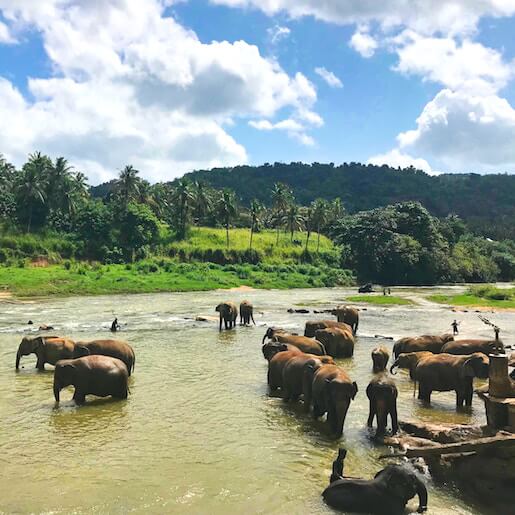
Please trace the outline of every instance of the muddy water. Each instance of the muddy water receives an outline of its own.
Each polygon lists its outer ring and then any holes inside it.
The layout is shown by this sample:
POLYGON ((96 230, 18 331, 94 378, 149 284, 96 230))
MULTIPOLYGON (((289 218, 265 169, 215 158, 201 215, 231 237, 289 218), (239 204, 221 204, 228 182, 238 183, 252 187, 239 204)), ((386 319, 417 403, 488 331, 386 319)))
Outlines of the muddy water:
MULTIPOLYGON (((371 376, 370 350, 379 343, 393 344, 374 335, 394 336, 446 331, 455 317, 461 320, 463 335, 490 336, 489 332, 473 312, 454 314, 447 308, 424 304, 412 307, 367 308, 362 314, 354 359, 341 360, 361 389, 348 414, 343 440, 335 442, 327 438, 323 423, 313 421, 294 406, 284 406, 280 399, 267 396, 266 363, 261 356, 260 343, 266 323, 301 329, 308 315, 287 314, 286 308, 295 304, 323 308, 342 300, 349 291, 338 289, 285 291, 224 292, 76 298, 0 305, 0 512, 93 513, 274 513, 309 514, 332 513, 321 501, 320 493, 326 485, 337 446, 344 444, 349 450, 346 466, 348 475, 370 477, 385 464, 377 457, 388 450, 373 445, 365 426, 368 408, 365 389, 371 376), (14 372, 15 353, 21 337, 28 332, 27 320, 55 325, 55 333, 81 339, 107 336, 109 324, 116 314, 124 326, 120 335, 131 343, 137 354, 136 370, 130 382, 131 394, 127 401, 94 400, 91 396, 87 405, 77 409, 71 401, 72 389, 63 391, 61 406, 55 407, 52 394, 52 367, 42 374, 34 371, 35 355, 22 358, 23 370, 14 372), (190 318, 198 314, 213 315, 218 300, 230 297, 239 302, 243 297, 252 299, 261 313, 256 316, 258 327, 242 328, 219 334, 215 322, 196 322, 190 318)), ((412 387, 405 373, 398 373, 400 418, 429 421, 484 422, 483 404, 475 397, 471 414, 455 413, 453 394, 434 394, 432 409, 423 408, 412 396, 412 387)), ((473 514, 487 512, 461 499, 456 491, 430 485, 429 514, 473 514)), ((504 341, 514 340, 515 314, 503 313, 488 316, 504 329, 504 341)), ((405 290, 401 294, 418 297, 431 291, 405 290)), ((408 505, 415 510, 416 499, 408 505)))

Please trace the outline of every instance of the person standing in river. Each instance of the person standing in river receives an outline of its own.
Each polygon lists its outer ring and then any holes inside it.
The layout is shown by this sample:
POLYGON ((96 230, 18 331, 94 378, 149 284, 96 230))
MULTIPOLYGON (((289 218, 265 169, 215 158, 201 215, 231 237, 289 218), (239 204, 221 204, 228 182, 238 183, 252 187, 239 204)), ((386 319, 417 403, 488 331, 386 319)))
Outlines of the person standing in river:
POLYGON ((458 335, 459 333, 458 326, 459 328, 459 321, 458 323, 456 319, 451 323, 452 330, 453 328, 453 335, 458 335))
POLYGON ((116 332, 120 329, 120 325, 119 325, 117 317, 116 317, 112 323, 110 328, 111 332, 116 332))

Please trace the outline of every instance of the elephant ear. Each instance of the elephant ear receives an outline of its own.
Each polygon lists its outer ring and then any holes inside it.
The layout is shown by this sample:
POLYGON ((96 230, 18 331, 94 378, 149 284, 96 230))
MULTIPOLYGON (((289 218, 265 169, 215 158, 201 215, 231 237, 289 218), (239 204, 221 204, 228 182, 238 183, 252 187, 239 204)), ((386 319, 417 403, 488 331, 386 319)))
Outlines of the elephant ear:
POLYGON ((43 348, 46 344, 45 338, 41 336, 34 338, 33 343, 33 349, 35 350, 39 348, 43 348))
POLYGON ((408 477, 407 472, 395 466, 391 466, 383 470, 384 476, 382 479, 386 484, 387 491, 391 494, 405 503, 416 494, 416 490, 410 477, 408 477))
POLYGON ((475 374, 475 369, 474 365, 478 358, 473 356, 469 358, 463 363, 460 373, 461 372, 463 378, 469 377, 473 377, 477 374, 475 374))
POLYGON ((90 349, 82 345, 75 345, 74 353, 74 357, 81 357, 85 356, 90 355, 90 349))

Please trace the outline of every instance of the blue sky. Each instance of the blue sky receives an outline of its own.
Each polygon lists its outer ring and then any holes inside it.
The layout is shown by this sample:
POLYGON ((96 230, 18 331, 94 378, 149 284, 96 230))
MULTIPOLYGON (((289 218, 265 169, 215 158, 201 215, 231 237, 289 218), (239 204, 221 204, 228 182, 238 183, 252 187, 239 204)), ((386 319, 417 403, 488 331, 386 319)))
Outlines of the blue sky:
POLYGON ((65 156, 94 183, 112 178, 125 164, 132 163, 150 180, 167 180, 193 169, 280 161, 331 162, 358 161, 418 167, 428 172, 515 172, 515 17, 514 0, 436 0, 432 3, 414 0, 408 10, 402 0, 378 3, 353 0, 237 0, 131 1, 27 0, 0 0, 0 153, 18 165, 34 150, 65 156))

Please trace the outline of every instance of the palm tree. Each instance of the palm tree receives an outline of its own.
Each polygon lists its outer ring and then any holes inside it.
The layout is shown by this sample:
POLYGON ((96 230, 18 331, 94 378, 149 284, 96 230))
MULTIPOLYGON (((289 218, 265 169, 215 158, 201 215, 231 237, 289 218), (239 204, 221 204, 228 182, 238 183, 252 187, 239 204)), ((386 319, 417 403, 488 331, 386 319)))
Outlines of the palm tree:
POLYGON ((135 169, 132 165, 128 165, 122 170, 121 170, 118 178, 115 182, 115 190, 122 199, 123 207, 126 209, 130 201, 138 197, 140 193, 140 189, 141 179, 138 177, 139 171, 135 169))
POLYGON ((17 205, 23 205, 27 206, 28 211, 27 228, 27 232, 30 233, 34 206, 36 203, 45 204, 45 191, 47 175, 49 169, 52 165, 51 161, 48 157, 43 155, 39 152, 29 155, 29 159, 23 167, 19 182, 16 189, 19 201, 17 205))
POLYGON ((217 203, 217 210, 224 223, 226 230, 227 248, 229 248, 229 231, 230 223, 231 219, 235 217, 237 213, 236 208, 236 198, 234 192, 228 189, 224 189, 221 193, 220 197, 217 203))
POLYGON ((345 209, 342 204, 340 197, 333 199, 332 203, 331 201, 329 208, 330 214, 329 216, 333 223, 340 219, 343 215, 345 211, 345 209))
POLYGON ((199 181, 195 181, 193 184, 193 206, 195 219, 197 224, 200 225, 200 221, 208 214, 211 208, 211 198, 208 190, 203 183, 199 181))
POLYGON ((190 184, 188 180, 183 178, 177 181, 177 185, 174 190, 172 197, 173 200, 177 205, 179 224, 178 238, 184 238, 186 234, 186 230, 189 214, 189 210, 193 202, 193 193, 192 195, 190 184))
POLYGON ((302 229, 304 222, 304 218, 301 213, 298 205, 294 202, 290 202, 283 217, 283 222, 289 230, 291 236, 290 241, 293 241, 294 231, 302 229))
POLYGON ((328 209, 327 202, 322 199, 317 199, 312 203, 313 209, 313 220, 317 230, 317 253, 319 252, 320 242, 320 233, 323 227, 327 221, 327 213, 328 209))
POLYGON ((277 237, 276 244, 278 245, 279 241, 279 237, 280 223, 285 210, 288 204, 288 201, 291 196, 291 192, 287 188, 286 186, 280 183, 275 183, 272 192, 272 207, 273 207, 276 220, 277 228, 277 237))
POLYGON ((303 208, 303 213, 302 213, 305 224, 306 231, 306 235, 305 252, 308 252, 308 247, 309 241, 314 224, 313 212, 313 207, 311 204, 310 206, 303 208))
POLYGON ((250 233, 250 238, 249 249, 252 249, 253 237, 254 232, 260 222, 260 216, 264 208, 264 207, 258 200, 254 199, 251 202, 249 213, 251 218, 250 233))

